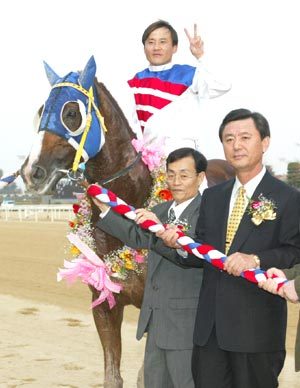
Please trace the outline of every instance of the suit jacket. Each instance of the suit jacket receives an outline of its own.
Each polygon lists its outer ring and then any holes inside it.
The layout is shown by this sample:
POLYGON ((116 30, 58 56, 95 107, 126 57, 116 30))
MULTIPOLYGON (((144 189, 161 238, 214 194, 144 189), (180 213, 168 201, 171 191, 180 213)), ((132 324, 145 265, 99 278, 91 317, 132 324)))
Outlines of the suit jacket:
MULTIPOLYGON (((156 344, 161 348, 177 350, 190 349, 194 346, 192 339, 197 306, 202 279, 202 269, 194 269, 180 264, 175 261, 176 265, 168 260, 164 260, 161 255, 149 249, 147 274, 142 305, 139 318, 137 332, 137 339, 140 339, 147 330, 150 321, 153 326, 156 344)), ((155 235, 150 232, 143 230, 133 222, 118 215, 110 210, 107 215, 97 223, 97 227, 116 237, 132 248, 150 248, 155 235)), ((194 236, 195 228, 199 214, 201 197, 199 193, 182 213, 179 219, 187 221, 190 226, 188 234, 194 236)), ((167 220, 169 209, 173 201, 169 201, 153 207, 153 211, 164 224, 167 220)))
MULTIPOLYGON (((282 298, 262 290, 252 283, 240 277, 235 277, 217 269, 207 262, 200 260, 195 255, 189 255, 186 260, 177 254, 178 261, 193 266, 204 266, 203 279, 195 325, 194 336, 194 343, 198 345, 205 345, 215 325, 219 347, 225 350, 237 352, 260 352, 279 351, 285 349, 285 339, 287 316, 286 302, 282 298)), ((230 248, 228 255, 238 251, 247 254, 257 254, 261 260, 261 268, 265 270, 273 266, 280 268, 288 268, 300 261, 300 235, 299 231, 300 211, 300 193, 266 172, 263 178, 257 187, 252 198, 256 200, 261 193, 266 197, 274 200, 277 207, 276 211, 277 215, 274 221, 265 221, 258 226, 253 223, 249 214, 245 212, 230 248)), ((212 245, 221 252, 225 252, 225 241, 230 199, 234 183, 233 179, 205 190, 203 194, 198 222, 196 228, 196 240, 212 245)), ((153 249, 165 255, 172 255, 173 259, 176 255, 164 250, 163 245, 159 241, 153 249)))
MULTIPOLYGON (((300 300, 300 264, 296 264, 293 268, 289 269, 285 269, 284 272, 288 279, 291 280, 295 279, 295 288, 299 298, 300 300)), ((300 371, 300 313, 299 315, 296 338, 295 349, 295 369, 296 371, 300 371)))

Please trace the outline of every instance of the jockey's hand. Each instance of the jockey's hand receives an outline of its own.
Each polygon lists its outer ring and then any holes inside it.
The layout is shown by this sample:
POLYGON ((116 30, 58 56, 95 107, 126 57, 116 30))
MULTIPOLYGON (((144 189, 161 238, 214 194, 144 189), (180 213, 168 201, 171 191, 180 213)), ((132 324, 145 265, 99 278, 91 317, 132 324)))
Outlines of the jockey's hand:
POLYGON ((156 232, 156 236, 162 239, 165 245, 171 248, 173 248, 178 249, 182 247, 177 242, 178 237, 177 230, 179 230, 176 226, 172 225, 167 225, 165 230, 156 232))
POLYGON ((227 257, 227 259, 224 263, 224 270, 225 270, 230 274, 236 276, 240 276, 243 271, 254 268, 256 267, 256 263, 254 259, 252 254, 246 254, 238 252, 235 253, 227 257))
POLYGON ((101 212, 104 212, 106 211, 111 207, 106 204, 102 202, 96 198, 95 197, 91 197, 91 198, 95 205, 99 208, 101 212))
POLYGON ((193 55, 198 59, 202 57, 204 53, 204 43, 201 38, 197 33, 197 24, 194 24, 194 32, 193 36, 191 36, 186 28, 184 30, 187 37, 189 41, 190 45, 190 50, 192 54, 193 55))
POLYGON ((138 224, 140 224, 147 220, 151 220, 155 222, 160 224, 161 222, 156 215, 152 212, 143 208, 140 208, 135 210, 136 215, 135 222, 138 224))

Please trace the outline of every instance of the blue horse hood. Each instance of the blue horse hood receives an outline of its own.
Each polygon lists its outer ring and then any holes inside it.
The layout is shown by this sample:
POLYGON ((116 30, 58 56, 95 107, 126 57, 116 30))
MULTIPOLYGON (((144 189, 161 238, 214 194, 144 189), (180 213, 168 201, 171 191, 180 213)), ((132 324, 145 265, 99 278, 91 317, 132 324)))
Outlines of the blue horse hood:
MULTIPOLYGON (((79 79, 80 73, 72 72, 62 78, 58 78, 55 83, 46 102, 45 103, 40 122, 39 131, 46 131, 54 133, 68 141, 76 150, 78 148, 82 135, 82 133, 75 135, 65 127, 62 121, 62 112, 63 108, 67 102, 74 101, 76 102, 81 101, 85 107, 85 111, 87 112, 88 104, 89 100, 87 96, 78 90, 68 85, 57 87, 54 86, 60 83, 71 83, 79 85, 79 79)), ((92 118, 91 125, 84 146, 84 152, 83 156, 86 162, 90 158, 94 157, 101 149, 105 141, 102 129, 94 108, 91 110, 92 118)), ((94 101, 97 105, 98 101, 94 101)))

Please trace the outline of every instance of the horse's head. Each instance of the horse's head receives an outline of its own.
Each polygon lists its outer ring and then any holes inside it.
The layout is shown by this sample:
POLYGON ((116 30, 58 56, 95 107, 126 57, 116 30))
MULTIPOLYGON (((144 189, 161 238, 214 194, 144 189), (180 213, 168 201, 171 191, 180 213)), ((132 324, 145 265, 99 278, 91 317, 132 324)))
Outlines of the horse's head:
POLYGON ((64 177, 70 167, 75 174, 80 160, 86 161, 98 153, 104 142, 104 138, 101 123, 102 119, 94 97, 94 82, 96 70, 95 60, 92 56, 82 72, 72 72, 63 77, 59 77, 45 62, 44 64, 47 76, 52 87, 49 97, 39 111, 39 121, 38 128, 31 151, 21 168, 21 174, 27 188, 40 194, 51 193, 59 180, 64 177))

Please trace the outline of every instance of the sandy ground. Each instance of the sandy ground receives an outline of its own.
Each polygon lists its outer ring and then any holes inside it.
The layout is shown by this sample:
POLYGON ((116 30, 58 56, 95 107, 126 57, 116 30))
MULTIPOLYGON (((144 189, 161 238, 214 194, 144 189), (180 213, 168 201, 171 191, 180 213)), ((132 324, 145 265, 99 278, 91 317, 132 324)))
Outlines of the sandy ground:
MULTIPOLYGON (((6 388, 21 387, 21 386, 41 388, 63 387, 68 388, 103 387, 103 354, 90 309, 91 294, 86 285, 79 283, 69 287, 64 282, 56 283, 56 271, 66 257, 64 252, 67 245, 66 234, 68 227, 66 222, 0 222, 0 255, 1 261, 0 284, 0 309, 1 313, 0 336, 0 388, 6 388)), ((142 363, 144 348, 144 339, 140 342, 135 340, 136 323, 139 311, 133 307, 127 307, 122 329, 123 347, 123 356, 121 370, 124 381, 124 387, 136 387, 137 372, 142 363)))
MULTIPOLYGON (((1 261, 0 284, 0 308, 1 314, 0 337, 0 388, 28 387, 50 388, 55 387, 74 388, 103 387, 103 353, 89 308, 91 295, 86 286, 79 283, 69 287, 64 283, 56 283, 56 272, 65 257, 66 235, 68 227, 66 222, 6 222, 0 220, 0 257, 1 261)), ((137 372, 141 365, 145 343, 136 341, 135 334, 138 310, 129 306, 126 310, 122 329, 123 353, 121 368, 125 388, 136 387, 137 372)), ((293 372, 293 356, 296 324, 298 317, 298 306, 291 305, 289 309, 289 323, 287 343, 287 357, 284 369, 280 377, 280 388, 299 388, 300 375, 293 372)))

